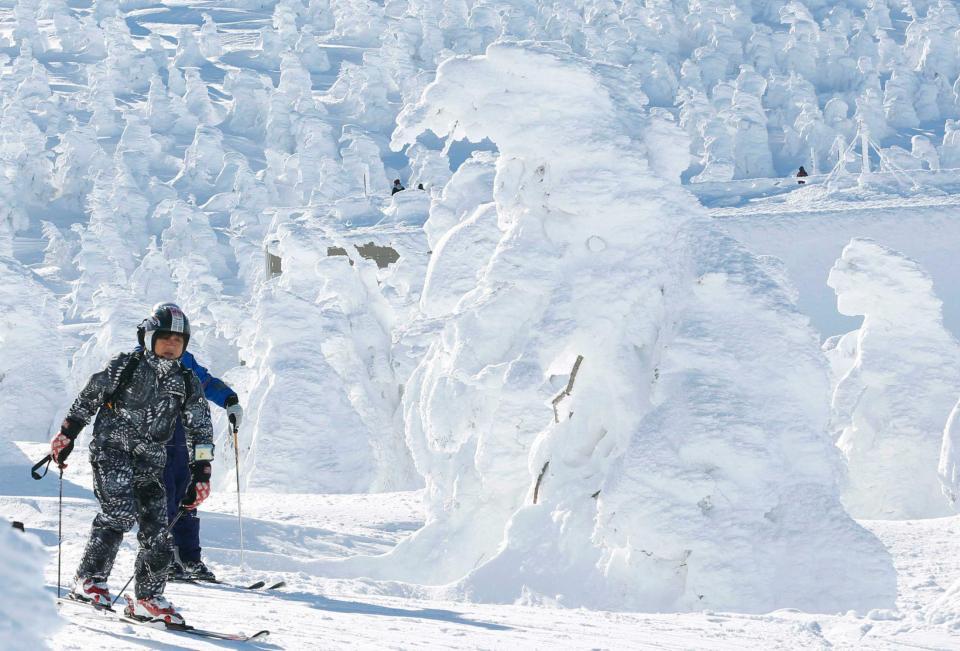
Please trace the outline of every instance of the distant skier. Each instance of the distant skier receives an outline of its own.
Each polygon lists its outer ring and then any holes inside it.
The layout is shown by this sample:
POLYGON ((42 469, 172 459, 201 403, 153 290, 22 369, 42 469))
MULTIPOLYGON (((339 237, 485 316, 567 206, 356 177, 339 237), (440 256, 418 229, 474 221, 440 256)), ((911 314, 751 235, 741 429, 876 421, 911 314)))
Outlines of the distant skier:
POLYGON ((139 551, 135 564, 135 595, 124 612, 135 619, 184 624, 182 616, 163 596, 172 553, 167 533, 166 500, 162 475, 166 459, 166 446, 180 417, 184 425, 192 479, 183 508, 194 509, 209 495, 213 447, 210 414, 199 379, 179 361, 189 342, 190 326, 187 318, 177 307, 162 303, 138 326, 138 338, 143 348, 149 334, 149 350, 117 355, 102 372, 95 373, 74 402, 51 445, 51 456, 62 469, 81 430, 97 415, 89 449, 96 497, 101 504, 76 575, 72 598, 98 605, 111 604, 107 583, 123 534, 138 524, 139 551))
POLYGON ((803 165, 801 165, 796 175, 798 178, 798 184, 801 185, 805 184, 804 176, 805 177, 809 176, 803 165))
POLYGON ((400 179, 396 179, 393 181, 393 185, 391 193, 393 195, 401 191, 405 190, 405 188, 401 183, 400 179))

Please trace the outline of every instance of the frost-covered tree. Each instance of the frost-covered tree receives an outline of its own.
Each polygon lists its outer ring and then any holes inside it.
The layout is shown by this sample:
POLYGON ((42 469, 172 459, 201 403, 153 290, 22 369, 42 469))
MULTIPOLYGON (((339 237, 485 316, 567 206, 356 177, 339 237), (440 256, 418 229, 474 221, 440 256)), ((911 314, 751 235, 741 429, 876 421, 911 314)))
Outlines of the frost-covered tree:
POLYGON ((225 153, 223 142, 223 136, 219 129, 202 125, 197 127, 193 140, 184 153, 183 165, 179 174, 170 183, 183 194, 193 194, 203 202, 213 191, 215 181, 223 169, 225 153))
POLYGON ((213 126, 221 121, 219 114, 210 98, 207 85, 202 79, 198 70, 194 68, 187 68, 184 73, 186 89, 183 97, 184 103, 190 114, 196 118, 201 125, 213 126))
POLYGON ((199 48, 202 55, 207 59, 219 57, 223 51, 221 41, 216 24, 212 17, 208 13, 204 13, 202 17, 203 21, 199 35, 199 48))
POLYGON ((0 300, 3 306, 0 316, 0 411, 11 426, 4 429, 14 434, 16 440, 45 441, 56 427, 57 414, 66 386, 67 371, 64 343, 55 325, 61 322, 61 315, 55 295, 35 279, 31 271, 12 258, 0 252, 0 300))
POLYGON ((945 169, 951 169, 960 168, 960 123, 956 120, 947 120, 945 124, 945 129, 942 143, 939 149, 941 166, 945 169))
POLYGON ((57 277, 66 280, 73 280, 76 276, 76 270, 72 263, 77 251, 77 242, 73 237, 69 241, 56 225, 48 221, 41 221, 41 231, 48 244, 44 247, 44 265, 57 268, 57 277))
POLYGON ((39 28, 38 21, 41 5, 40 0, 23 0, 15 3, 13 12, 15 23, 13 34, 14 41, 20 46, 27 46, 32 51, 43 53, 47 48, 46 39, 39 28))
POLYGON ((53 157, 46 147, 46 135, 37 125, 27 107, 14 99, 4 106, 0 115, 0 130, 3 134, 0 138, 0 165, 6 180, 10 182, 16 197, 11 203, 12 215, 31 205, 45 205, 52 193, 53 173, 53 157))
POLYGON ((341 140, 341 149, 340 153, 345 174, 345 178, 349 180, 349 186, 343 189, 343 195, 359 194, 387 196, 390 190, 390 180, 387 176, 381 157, 378 145, 367 135, 357 130, 345 130, 341 140))
POLYGON ((296 190, 304 204, 308 203, 315 189, 327 181, 324 174, 325 164, 336 163, 339 158, 338 143, 334 133, 334 127, 328 122, 317 116, 307 116, 299 122, 297 132, 297 150, 296 154, 298 175, 296 183, 296 190))
POLYGON ((114 93, 124 94, 147 91, 152 76, 157 73, 154 61, 151 57, 145 55, 135 44, 125 19, 119 17, 107 18, 102 22, 107 55, 101 65, 103 78, 109 82, 114 93))
POLYGON ((952 506, 956 509, 960 508, 960 403, 958 403, 949 415, 943 434, 938 469, 938 473, 944 494, 952 506))
POLYGON ((91 113, 90 124, 94 125, 98 136, 103 137, 116 137, 120 135, 122 128, 120 117, 116 105, 116 99, 110 82, 100 74, 93 82, 88 94, 88 103, 91 113))
POLYGON ((837 444, 847 457, 850 478, 843 501, 854 516, 869 519, 939 517, 950 512, 941 492, 937 471, 944 425, 956 400, 960 377, 960 347, 942 323, 942 303, 935 295, 931 278, 917 263, 871 240, 854 239, 848 244, 830 272, 828 283, 836 291, 838 310, 844 315, 865 317, 860 328, 828 343, 835 384, 832 421, 837 444))
POLYGON ((410 186, 415 188, 417 184, 423 184, 425 188, 443 188, 451 177, 451 173, 448 159, 439 151, 434 150, 417 143, 409 147, 406 153, 410 162, 411 175, 409 181, 410 186))
POLYGON ((180 68, 201 67, 207 63, 207 58, 203 52, 194 32, 194 27, 184 27, 179 28, 176 53, 173 59, 173 64, 180 68))
POLYGON ((301 31, 295 47, 295 52, 307 70, 312 73, 322 73, 328 71, 331 66, 326 50, 320 46, 313 27, 308 24, 301 31))
POLYGON ((147 119, 135 113, 128 113, 124 116, 125 125, 117 145, 114 158, 122 163, 132 177, 140 181, 149 181, 154 166, 158 164, 162 157, 162 149, 160 144, 154 137, 147 119))
POLYGON ((917 82, 915 77, 910 71, 901 68, 894 71, 892 75, 887 81, 884 87, 884 97, 883 101, 884 115, 888 124, 896 129, 913 129, 919 127, 919 120, 913 103, 917 92, 917 82))
POLYGON ((887 121, 884 106, 880 95, 869 87, 863 94, 856 98, 856 104, 857 108, 855 117, 859 124, 866 128, 870 138, 876 142, 881 142, 890 136, 893 132, 887 121))
MULTIPOLYGON (((79 273, 68 299, 67 317, 72 318, 99 318, 103 310, 112 311, 109 303, 94 303, 95 294, 112 291, 123 292, 128 276, 137 267, 133 242, 142 241, 144 245, 148 238, 145 220, 150 203, 131 182, 124 169, 115 165, 111 170, 99 173, 96 177, 88 199, 89 220, 80 230, 80 244, 74 263, 79 273)), ((109 335, 104 335, 103 346, 109 345, 109 335)))
POLYGON ((319 224, 313 215, 291 215, 278 218, 271 230, 284 265, 282 276, 259 284, 252 316, 242 336, 242 354, 256 375, 249 389, 249 405, 260 417, 250 431, 250 457, 243 467, 247 490, 276 490, 276 477, 283 475, 283 490, 338 492, 390 490, 415 486, 417 479, 397 425, 400 397, 388 355, 390 348, 390 330, 380 317, 390 312, 379 289, 376 265, 353 254, 353 266, 343 256, 327 256, 322 252, 332 244, 355 250, 319 224), (304 422, 310 422, 313 443, 306 451, 301 441, 304 422), (291 391, 300 397, 296 402, 288 399, 291 391))
POLYGON ((330 0, 309 0, 305 19, 306 23, 310 26, 319 34, 325 34, 334 28, 335 22, 330 0))
POLYGON ((147 97, 146 116, 151 127, 161 133, 166 132, 173 128, 176 121, 176 116, 173 111, 173 104, 166 87, 159 75, 154 75, 151 79, 147 97))
POLYGON ((78 212, 83 208, 87 195, 92 187, 93 180, 99 172, 107 170, 109 165, 109 159, 99 144, 95 128, 90 125, 80 125, 75 119, 71 121, 70 129, 61 136, 60 142, 54 150, 57 156, 54 164, 53 177, 53 186, 56 190, 57 197, 65 200, 67 208, 78 212))
POLYGON ((775 175, 768 138, 767 120, 761 99, 766 89, 766 81, 749 67, 742 67, 735 83, 735 91, 731 99, 730 106, 726 110, 735 133, 735 178, 769 177, 775 175))
POLYGON ((327 93, 325 101, 332 114, 342 116, 351 122, 359 124, 371 131, 388 130, 395 120, 395 110, 391 108, 387 93, 396 87, 386 71, 376 66, 358 66, 344 61, 337 80, 327 93))
POLYGON ((911 138, 911 154, 921 162, 921 166, 925 169, 932 170, 940 170, 940 161, 938 152, 936 147, 926 136, 920 135, 916 135, 911 138))
POLYGON ((281 0, 275 5, 272 17, 273 30, 284 50, 292 50, 299 39, 299 29, 297 25, 298 14, 304 10, 303 5, 297 0, 281 0))
POLYGON ((233 99, 221 128, 225 131, 244 135, 257 141, 263 138, 271 94, 273 90, 272 84, 261 75, 252 70, 228 71, 224 84, 224 90, 232 95, 233 99))
POLYGON ((172 278, 178 287, 177 295, 179 303, 195 321, 205 315, 211 303, 221 298, 223 290, 222 278, 226 276, 228 269, 225 256, 220 247, 216 236, 205 213, 180 200, 163 200, 156 208, 151 218, 158 227, 164 227, 160 239, 160 250, 170 266, 172 278))
MULTIPOLYGON (((324 571, 449 585, 448 592, 484 602, 547 601, 574 606, 668 610, 710 607, 764 611, 789 605, 815 611, 891 605, 896 591, 894 574, 884 547, 849 517, 839 502, 840 457, 826 433, 828 377, 814 337, 781 288, 746 251, 713 230, 676 182, 687 163, 685 138, 676 126, 612 99, 624 80, 620 69, 589 65, 544 46, 497 44, 482 57, 447 60, 421 102, 403 111, 391 145, 398 149, 428 129, 444 137, 494 140, 499 150, 493 187, 499 239, 476 282, 442 318, 442 326, 406 387, 404 398, 408 442, 426 482, 427 525, 385 557, 323 564, 324 571), (546 109, 556 116, 549 123, 538 118, 546 109)), ((431 270, 428 282, 445 283, 431 270)))

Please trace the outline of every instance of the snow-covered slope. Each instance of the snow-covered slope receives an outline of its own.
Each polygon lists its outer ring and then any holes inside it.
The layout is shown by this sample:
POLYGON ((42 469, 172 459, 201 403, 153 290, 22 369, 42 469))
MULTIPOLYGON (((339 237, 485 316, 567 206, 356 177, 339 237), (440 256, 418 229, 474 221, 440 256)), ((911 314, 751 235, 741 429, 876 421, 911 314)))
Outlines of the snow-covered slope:
MULTIPOLYGON (((891 564, 882 525, 860 526, 841 507, 845 467, 827 432, 830 385, 813 326, 823 338, 858 327, 838 311, 826 275, 850 239, 869 237, 926 269, 925 295, 943 300, 943 329, 930 310, 905 308, 922 332, 960 333, 955 254, 960 157, 960 14, 949 0, 734 0, 520 3, 503 0, 262 0, 75 3, 25 0, 0 5, 0 297, 0 441, 46 439, 85 378, 134 342, 134 327, 156 300, 179 301, 195 324, 191 346, 201 362, 236 388, 247 411, 235 460, 221 410, 215 410, 217 511, 208 530, 225 573, 237 559, 231 519, 234 464, 239 464, 245 500, 266 505, 251 564, 297 572, 301 601, 314 610, 327 575, 344 575, 343 590, 477 601, 661 610, 803 608, 814 612, 889 607, 920 574, 891 564), (357 535, 327 554, 337 530, 291 530, 279 523, 315 515, 305 504, 338 502, 325 494, 407 489, 425 485, 426 518, 404 519, 381 546, 357 535), (802 164, 812 173, 805 189, 781 179, 802 164), (391 196, 394 178, 410 189, 391 196)), ((885 410, 936 439, 957 396, 944 346, 891 337, 861 367, 886 377, 905 351, 921 352, 940 383, 934 405, 921 391, 907 410, 890 391, 848 419, 874 423, 885 410)), ((854 643, 873 625, 852 614, 833 637, 810 616, 798 616, 783 645, 854 643)), ((90 520, 89 466, 79 453, 67 473, 76 533, 90 520)), ((9 490, 41 498, 36 523, 51 548, 50 477, 42 490, 11 480, 9 490)), ((939 473, 949 491, 954 474, 954 425, 947 428, 939 473)), ((922 626, 950 625, 955 602, 947 595, 922 626)), ((936 454, 923 453, 924 500, 937 469, 936 454)), ((31 512, 32 498, 11 497, 9 512, 31 512)), ((25 455, 3 452, 2 465, 19 469, 25 455)), ((638 631, 627 626, 623 646, 635 646, 638 631)), ((880 609, 869 622, 905 616, 880 609)), ((241 598, 240 617, 256 609, 241 598)))

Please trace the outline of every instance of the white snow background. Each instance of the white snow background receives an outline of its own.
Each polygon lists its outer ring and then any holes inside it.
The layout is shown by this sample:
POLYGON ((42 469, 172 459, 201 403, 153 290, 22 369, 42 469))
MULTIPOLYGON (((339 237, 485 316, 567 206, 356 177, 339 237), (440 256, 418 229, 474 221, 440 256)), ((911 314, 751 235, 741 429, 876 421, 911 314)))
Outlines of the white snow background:
MULTIPOLYGON (((230 630, 272 629, 264 648, 895 648, 960 646, 960 415, 960 265, 960 10, 947 0, 745 0, 527 3, 480 0, 233 0, 227 1, 23 0, 0 2, 0 503, 28 532, 0 531, 0 635, 4 648, 212 648, 223 646, 57 606, 58 525, 63 524, 61 585, 69 584, 96 508, 83 433, 59 488, 56 472, 36 483, 27 476, 81 385, 112 356, 135 345, 135 328, 155 301, 178 301, 192 321, 191 351, 239 392, 246 415, 235 455, 222 410, 216 409, 215 493, 202 510, 204 556, 221 578, 233 583, 285 580, 288 587, 271 593, 172 583, 166 592, 195 626, 230 630), (237 522, 237 458, 244 518, 243 554, 237 522), (791 177, 800 164, 811 173, 802 187, 791 177), (395 177, 408 189, 391 196, 395 177)), ((135 536, 122 546, 110 587, 117 591, 132 570, 135 536)))

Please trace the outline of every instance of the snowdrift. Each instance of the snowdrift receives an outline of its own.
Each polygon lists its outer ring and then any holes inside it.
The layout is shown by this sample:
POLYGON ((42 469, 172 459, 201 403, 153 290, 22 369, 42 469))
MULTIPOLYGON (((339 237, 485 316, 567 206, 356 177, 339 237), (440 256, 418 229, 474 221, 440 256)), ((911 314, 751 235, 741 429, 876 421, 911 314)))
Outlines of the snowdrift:
POLYGON ((5 518, 0 524, 0 582, 4 587, 4 598, 0 604, 0 635, 8 648, 32 649, 47 648, 44 639, 62 625, 52 598, 44 587, 43 566, 46 559, 45 551, 33 534, 23 534, 13 529, 5 518))

